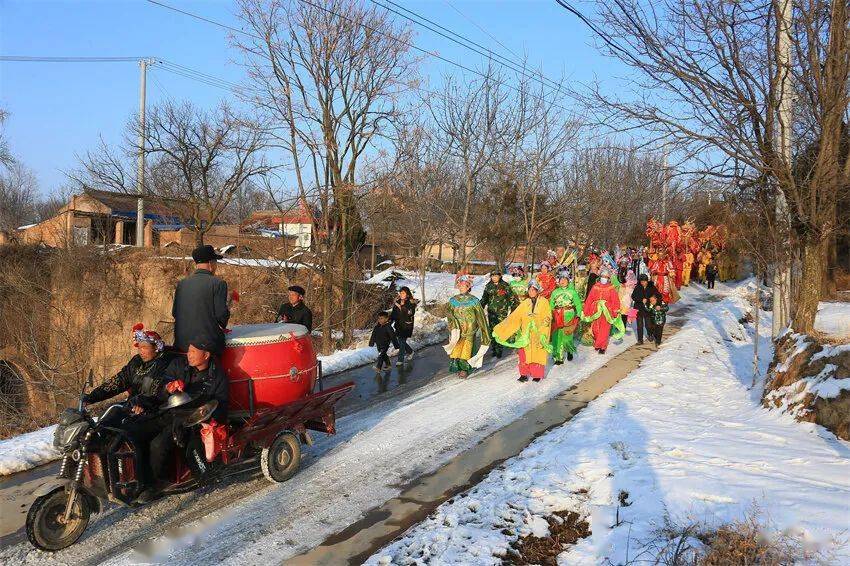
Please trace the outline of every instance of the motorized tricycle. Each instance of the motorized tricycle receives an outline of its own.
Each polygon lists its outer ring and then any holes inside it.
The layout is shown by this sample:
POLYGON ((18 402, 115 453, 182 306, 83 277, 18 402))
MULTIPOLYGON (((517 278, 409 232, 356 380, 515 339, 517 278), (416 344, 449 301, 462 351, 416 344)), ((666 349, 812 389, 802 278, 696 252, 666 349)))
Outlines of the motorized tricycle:
MULTIPOLYGON (((176 447, 172 452, 165 495, 186 492, 208 483, 229 467, 258 458, 263 474, 272 482, 283 482, 293 476, 300 466, 302 444, 312 444, 310 431, 335 434, 335 404, 355 386, 349 382, 327 389, 323 388, 321 364, 317 359, 308 332, 303 326, 287 324, 237 325, 229 332, 221 363, 229 379, 229 422, 220 453, 209 462, 200 440, 200 431, 217 406, 217 402, 194 399, 182 392, 174 392, 160 410, 170 413, 176 447)), ((97 420, 83 405, 83 395, 92 382, 89 376, 76 409, 66 409, 60 416, 53 445, 63 454, 57 484, 49 484, 41 491, 28 512, 26 530, 30 542, 39 549, 53 551, 68 547, 82 536, 92 515, 109 503, 136 506, 142 489, 140 450, 126 426, 129 420, 140 417, 131 414, 126 403, 112 404, 97 420)))

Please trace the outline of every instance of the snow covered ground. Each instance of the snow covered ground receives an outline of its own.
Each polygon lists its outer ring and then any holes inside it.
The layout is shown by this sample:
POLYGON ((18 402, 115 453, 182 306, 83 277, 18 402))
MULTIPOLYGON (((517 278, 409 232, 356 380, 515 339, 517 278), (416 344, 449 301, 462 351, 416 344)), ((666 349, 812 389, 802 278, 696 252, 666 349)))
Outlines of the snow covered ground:
MULTIPOLYGON (((437 512, 371 558, 367 564, 499 564, 510 543, 525 534, 547 534, 545 517, 558 510, 574 510, 586 516, 593 534, 559 556, 559 564, 623 564, 635 560, 653 563, 652 551, 646 549, 667 517, 680 524, 695 522, 713 525, 740 519, 755 508, 773 530, 801 536, 810 549, 822 549, 831 564, 850 564, 850 547, 846 544, 850 527, 850 446, 817 425, 796 422, 789 416, 765 410, 760 405, 760 386, 751 390, 753 331, 737 322, 750 307, 740 289, 721 302, 696 313, 683 329, 628 377, 592 403, 573 420, 541 437, 467 493, 440 507, 437 512), (618 508, 620 497, 627 504, 618 508)), ((761 376, 771 356, 769 312, 763 322, 761 376)))
POLYGON ((35 467, 59 458, 59 454, 53 447, 53 437, 56 426, 52 425, 35 431, 0 441, 0 476, 14 473, 35 467))
POLYGON ((833 338, 840 339, 850 339, 850 302, 821 302, 818 308, 818 312, 815 321, 815 330, 828 335, 833 338))

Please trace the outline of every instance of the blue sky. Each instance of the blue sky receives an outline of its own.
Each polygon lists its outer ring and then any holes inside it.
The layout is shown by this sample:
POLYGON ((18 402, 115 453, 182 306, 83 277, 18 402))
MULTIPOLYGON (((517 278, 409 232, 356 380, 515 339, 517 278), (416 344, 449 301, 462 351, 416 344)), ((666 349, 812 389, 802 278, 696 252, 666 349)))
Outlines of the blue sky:
MULTIPOLYGON (((37 175, 43 192, 48 193, 66 182, 64 172, 77 167, 77 156, 96 146, 101 135, 109 143, 120 143, 127 120, 138 111, 139 67, 135 62, 67 64, 0 62, 0 105, 11 114, 5 128, 13 153, 37 175)), ((239 54, 230 47, 225 30, 139 0, 78 0, 74 1, 0 0, 0 52, 4 55, 67 56, 155 56, 238 83, 242 71, 236 63, 239 54)), ((557 77, 564 73, 571 81, 608 80, 622 70, 596 53, 589 31, 552 0, 521 0, 507 1, 439 0, 417 1, 394 0, 407 7, 498 52, 501 47, 471 22, 472 21, 518 54, 527 53, 531 63, 542 65, 548 76, 557 77)), ((166 98, 187 99, 200 106, 214 106, 229 93, 155 68, 148 75, 148 105, 166 98)), ((416 28, 415 44, 471 67, 479 66, 483 59, 422 28, 416 28)), ((236 26, 234 1, 226 0, 193 1, 163 0, 167 3, 236 26)), ((431 59, 423 61, 421 73, 438 81, 441 74, 462 72, 448 64, 431 59)))

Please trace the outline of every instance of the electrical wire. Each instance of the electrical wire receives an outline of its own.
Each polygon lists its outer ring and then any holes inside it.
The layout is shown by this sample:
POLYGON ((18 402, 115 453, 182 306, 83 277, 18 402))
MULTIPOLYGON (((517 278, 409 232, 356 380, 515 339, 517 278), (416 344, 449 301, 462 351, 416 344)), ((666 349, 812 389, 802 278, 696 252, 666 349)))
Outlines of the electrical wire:
POLYGON ((502 42, 496 37, 491 34, 484 28, 478 24, 468 16, 462 12, 448 0, 443 0, 444 3, 486 35, 508 52, 517 57, 521 57, 517 53, 502 42))
MULTIPOLYGON (((349 17, 325 7, 306 0, 299 0, 300 2, 326 12, 338 18, 361 26, 370 31, 390 38, 417 51, 488 80, 516 91, 522 93, 519 87, 494 78, 472 68, 447 58, 437 53, 429 51, 414 44, 393 35, 360 22, 356 22, 349 17)), ((262 38, 249 32, 173 6, 157 0, 146 0, 152 4, 182 14, 218 27, 248 36, 261 41, 266 41, 262 38)), ((440 94, 417 85, 408 85, 408 87, 431 95, 438 95, 440 94)), ((567 113, 572 112, 558 104, 552 104, 567 113)), ((530 97, 546 102, 538 96, 532 94, 530 97)))
POLYGON ((560 90, 563 86, 539 73, 526 74, 530 72, 521 61, 515 61, 501 55, 461 34, 457 33, 426 17, 398 4, 392 0, 370 0, 375 4, 413 23, 421 26, 473 52, 486 57, 495 58, 495 62, 525 77, 534 79, 544 86, 560 90), (411 17, 387 6, 382 2, 386 2, 399 9, 412 15, 411 17), (423 21, 417 21, 414 17, 423 21))
POLYGON ((37 56, 14 56, 4 55, 0 57, 0 61, 15 62, 35 62, 58 63, 92 63, 115 62, 137 62, 147 57, 59 57, 37 56))

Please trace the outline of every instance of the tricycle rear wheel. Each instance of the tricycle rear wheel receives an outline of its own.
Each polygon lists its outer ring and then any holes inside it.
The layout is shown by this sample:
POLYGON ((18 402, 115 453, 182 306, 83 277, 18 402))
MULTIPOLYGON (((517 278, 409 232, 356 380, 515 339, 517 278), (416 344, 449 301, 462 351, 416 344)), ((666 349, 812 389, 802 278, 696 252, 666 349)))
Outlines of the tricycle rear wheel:
POLYGON ((72 515, 68 523, 63 522, 69 493, 61 487, 36 499, 28 512, 26 523, 26 530, 29 541, 37 548, 47 551, 57 551, 74 544, 82 535, 88 525, 92 509, 88 497, 84 494, 78 492, 72 508, 72 515))
POLYGON ((271 481, 279 483, 287 480, 295 474, 300 466, 301 454, 300 443, 297 437, 291 432, 283 432, 277 436, 269 446, 262 449, 260 460, 261 468, 265 477, 271 481))

